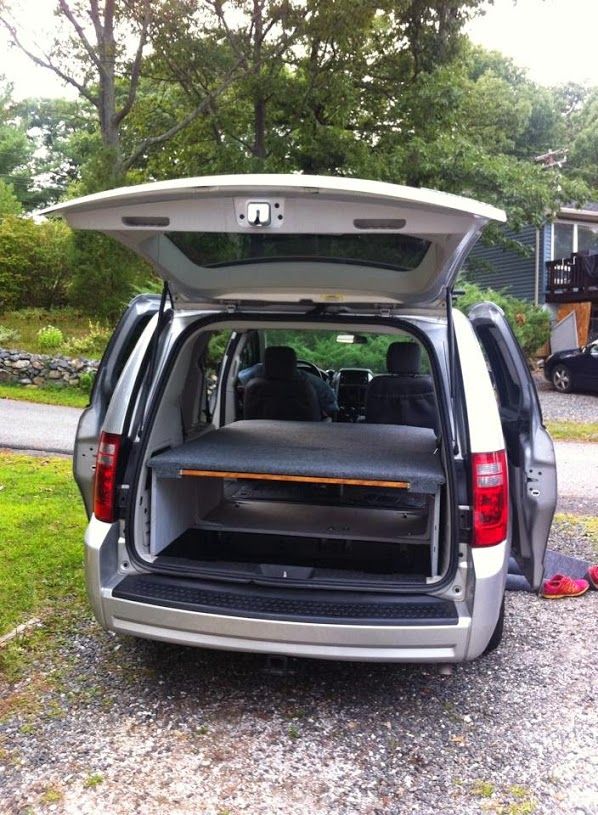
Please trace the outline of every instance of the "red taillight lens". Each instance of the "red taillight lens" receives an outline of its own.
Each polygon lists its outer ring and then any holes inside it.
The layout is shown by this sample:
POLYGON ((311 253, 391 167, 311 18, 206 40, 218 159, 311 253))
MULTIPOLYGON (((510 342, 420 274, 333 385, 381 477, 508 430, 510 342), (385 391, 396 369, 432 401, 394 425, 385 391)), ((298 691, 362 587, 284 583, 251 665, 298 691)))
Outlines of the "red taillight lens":
POLYGON ((116 477, 121 440, 119 435, 102 432, 98 448, 94 486, 94 515, 98 520, 110 523, 116 520, 116 508, 115 504, 116 492, 116 477))
POLYGON ((505 450, 491 453, 472 453, 473 507, 473 536, 472 545, 477 546, 488 546, 498 544, 507 538, 509 498, 508 487, 508 474, 505 450))

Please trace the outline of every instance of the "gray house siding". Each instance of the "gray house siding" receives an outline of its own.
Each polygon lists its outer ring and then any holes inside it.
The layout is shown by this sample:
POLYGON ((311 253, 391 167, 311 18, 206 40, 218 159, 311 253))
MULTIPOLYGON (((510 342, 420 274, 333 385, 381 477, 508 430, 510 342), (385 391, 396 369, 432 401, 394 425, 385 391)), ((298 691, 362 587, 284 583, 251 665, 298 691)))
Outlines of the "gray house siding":
MULTIPOLYGON (((507 237, 518 241, 530 248, 531 254, 526 258, 511 250, 506 250, 500 247, 486 247, 478 244, 469 256, 465 267, 467 279, 481 286, 505 291, 513 296, 533 302, 535 297, 535 261, 536 229, 532 225, 516 233, 506 229, 505 233, 507 237)), ((540 302, 544 302, 544 290, 545 286, 544 267, 542 262, 540 272, 540 302)), ((540 258, 546 251, 545 228, 541 233, 540 258)))
POLYGON ((552 227, 550 223, 545 224, 540 233, 540 280, 539 303, 542 304, 545 302, 545 294, 547 285, 548 273, 546 267, 546 262, 552 260, 552 227))

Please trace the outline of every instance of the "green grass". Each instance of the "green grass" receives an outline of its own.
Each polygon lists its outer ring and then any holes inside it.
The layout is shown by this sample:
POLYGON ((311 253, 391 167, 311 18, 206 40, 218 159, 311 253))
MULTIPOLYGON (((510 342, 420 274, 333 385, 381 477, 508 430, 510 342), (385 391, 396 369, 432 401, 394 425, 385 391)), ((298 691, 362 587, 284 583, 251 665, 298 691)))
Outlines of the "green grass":
MULTIPOLYGON (((69 340, 87 337, 90 331, 90 323, 96 322, 87 315, 83 315, 71 308, 58 308, 52 309, 28 308, 0 313, 0 325, 18 333, 18 337, 5 343, 5 347, 36 353, 50 353, 54 355, 71 355, 66 345, 69 340), (52 352, 43 351, 39 344, 37 335, 39 330, 49 325, 60 329, 64 337, 64 343, 52 352)), ((99 359, 103 350, 103 344, 101 343, 93 351, 82 355, 99 359)), ((107 329, 112 328, 107 324, 101 323, 107 329)), ((107 343, 109 333, 104 337, 107 343)))
POLYGON ((81 500, 72 477, 70 460, 9 454, 0 454, 0 635, 9 631, 15 626, 33 617, 43 618, 54 615, 63 608, 83 599, 83 551, 82 536, 85 524, 85 516, 81 500))
POLYGON ((60 405, 82 408, 87 406, 89 402, 89 395, 83 390, 71 387, 40 387, 34 388, 16 384, 0 384, 0 399, 4 398, 45 404, 60 405))
POLYGON ((37 332, 48 325, 52 325, 60 329, 66 337, 82 337, 89 331, 89 317, 81 314, 70 308, 45 309, 37 308, 29 308, 21 310, 4 312, 0 316, 0 324, 19 333, 18 341, 9 344, 20 350, 41 353, 37 339, 37 332))
POLYGON ((598 443, 598 423, 579 423, 568 421, 550 421, 546 423, 547 428, 553 439, 584 442, 594 442, 598 443))

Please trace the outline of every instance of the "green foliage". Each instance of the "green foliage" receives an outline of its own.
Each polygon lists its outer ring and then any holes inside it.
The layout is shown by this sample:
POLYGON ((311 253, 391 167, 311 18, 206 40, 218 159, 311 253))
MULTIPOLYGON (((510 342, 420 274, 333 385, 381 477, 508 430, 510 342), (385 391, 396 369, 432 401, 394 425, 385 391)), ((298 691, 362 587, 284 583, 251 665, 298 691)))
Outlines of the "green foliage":
POLYGON ((0 218, 1 218, 7 215, 18 215, 22 213, 22 205, 15 195, 13 187, 2 180, 0 180, 0 218))
POLYGON ((74 337, 69 339, 64 346, 64 350, 65 354, 76 357, 80 356, 95 359, 100 359, 103 353, 112 333, 112 329, 109 325, 104 325, 98 322, 89 321, 89 329, 88 333, 81 337, 74 337))
MULTIPOLYGON (((102 236, 80 234, 74 239, 63 224, 50 227, 16 218, 20 200, 27 206, 105 189, 116 184, 224 172, 307 172, 373 178, 420 187, 424 186, 477 198, 506 209, 511 229, 541 222, 565 203, 583 203, 598 196, 598 89, 571 85, 553 90, 536 85, 511 60, 473 45, 462 35, 464 22, 482 5, 481 0, 427 0, 379 4, 364 0, 293 0, 283 3, 226 2, 199 5, 188 0, 152 4, 151 47, 144 53, 141 76, 133 104, 116 126, 115 143, 105 139, 107 118, 98 117, 96 65, 80 42, 68 56, 60 36, 56 44, 58 62, 70 71, 76 64, 91 95, 74 101, 33 99, 14 104, 8 88, 0 92, 0 177, 11 182, 0 186, 0 243, 0 308, 71 303, 94 317, 116 316, 131 294, 156 283, 149 267, 102 236), (562 170, 540 168, 534 157, 554 147, 568 149, 568 160, 562 170)), ((121 34, 139 29, 130 3, 117 2, 117 57, 116 108, 126 100, 130 84, 130 67, 121 34)), ((501 229, 490 225, 483 240, 507 245, 501 229)))
POLYGON ((456 306, 465 313, 475 304, 484 301, 492 301, 502 308, 509 323, 518 341, 527 357, 531 359, 541 346, 548 340, 550 331, 550 319, 547 311, 528 302, 516 298, 503 292, 482 288, 473 283, 464 281, 462 286, 464 293, 457 299, 456 306))
POLYGON ((47 99, 25 99, 13 105, 23 127, 27 130, 29 140, 36 148, 29 165, 33 178, 38 180, 30 197, 32 207, 39 208, 50 205, 66 195, 69 187, 79 179, 82 168, 94 155, 99 147, 100 141, 97 135, 93 114, 87 101, 55 98, 47 99))
MULTIPOLYGON (((311 362, 323 369, 338 369, 344 367, 358 367, 369 368, 375 373, 386 372, 386 353, 389 344, 394 341, 412 339, 404 335, 391 334, 393 335, 362 333, 368 342, 362 344, 347 344, 337 342, 337 332, 303 330, 305 331, 283 330, 266 330, 267 345, 288 345, 294 348, 298 358, 311 362)), ((421 368, 426 367, 425 361, 421 368)))
POLYGON ((209 369, 216 370, 223 357, 231 335, 231 331, 212 331, 208 342, 208 346, 206 358, 206 364, 209 369))
MULTIPOLYGON (((70 340, 86 337, 89 332, 89 317, 69 307, 64 307, 48 309, 27 307, 17 310, 4 312, 0 319, 4 327, 19 334, 18 346, 20 350, 37 353, 39 349, 37 338, 37 333, 40 329, 49 324, 55 326, 61 330, 64 337, 70 340)), ((64 346, 58 350, 66 352, 64 346)))
MULTIPOLYGON (((28 165, 33 151, 33 147, 29 139, 25 128, 19 118, 11 97, 12 88, 4 83, 0 76, 0 178, 4 184, 10 184, 10 188, 13 195, 20 203, 28 203, 30 199, 32 179, 28 165)), ((0 190, 0 215, 4 214, 1 203, 6 194, 0 190)), ((18 210, 11 209, 12 214, 16 214, 18 210)))
POLYGON ((598 197, 598 88, 592 88, 581 92, 577 108, 569 117, 569 122, 573 136, 570 150, 568 156, 568 168, 586 182, 594 190, 594 196, 598 197))
POLYGON ((43 353, 48 353, 56 350, 64 343, 64 337, 62 331, 58 328, 52 325, 48 325, 38 331, 37 335, 38 345, 40 349, 43 353))
POLYGON ((96 375, 96 371, 88 371, 80 374, 79 379, 79 387, 85 394, 90 395, 96 375))
POLYGON ((24 307, 48 307, 64 304, 67 294, 68 283, 72 270, 72 232, 64 223, 55 221, 38 223, 31 219, 12 215, 0 219, 0 311, 24 307))
POLYGON ((4 325, 0 324, 0 345, 5 347, 11 344, 14 345, 18 341, 20 337, 20 333, 15 329, 10 328, 4 325))
POLYGON ((130 251, 109 238, 99 233, 79 232, 74 235, 74 269, 69 294, 70 304, 90 314, 94 314, 102 318, 113 318, 119 315, 124 305, 130 298, 136 283, 148 277, 151 271, 148 265, 130 251))

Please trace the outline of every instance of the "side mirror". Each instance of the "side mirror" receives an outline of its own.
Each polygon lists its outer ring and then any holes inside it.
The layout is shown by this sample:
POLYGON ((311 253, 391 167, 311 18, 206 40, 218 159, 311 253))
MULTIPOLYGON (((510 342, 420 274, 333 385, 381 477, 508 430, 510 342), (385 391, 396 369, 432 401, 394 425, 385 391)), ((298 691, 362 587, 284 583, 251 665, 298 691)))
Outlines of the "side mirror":
POLYGON ((589 348, 589 352, 592 357, 598 357, 598 344, 592 344, 592 345, 587 348, 589 348))

